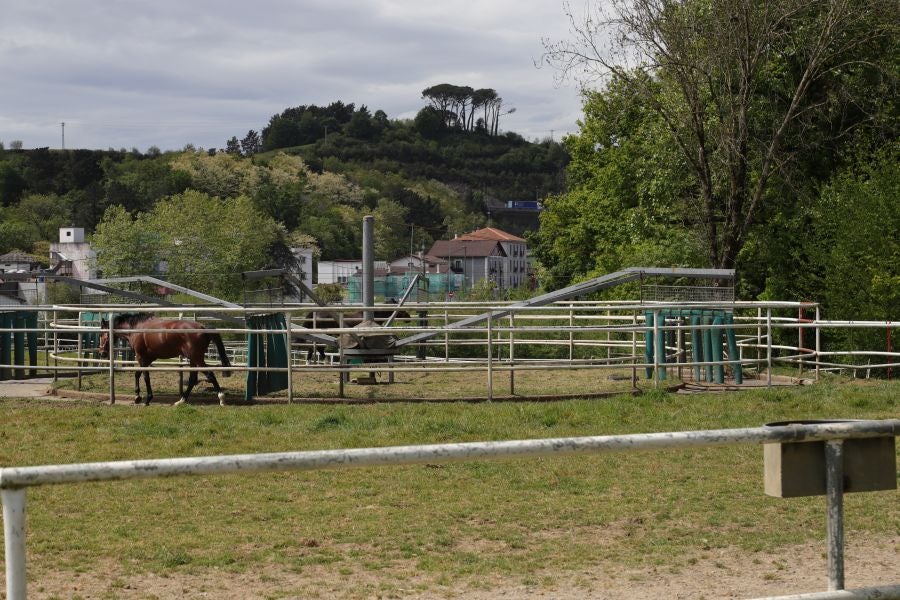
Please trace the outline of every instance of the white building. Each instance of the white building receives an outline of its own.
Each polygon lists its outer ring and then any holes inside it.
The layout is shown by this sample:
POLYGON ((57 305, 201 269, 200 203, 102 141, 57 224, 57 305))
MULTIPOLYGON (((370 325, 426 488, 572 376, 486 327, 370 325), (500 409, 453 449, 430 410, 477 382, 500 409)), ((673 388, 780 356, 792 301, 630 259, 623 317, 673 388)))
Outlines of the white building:
POLYGON ((295 260, 294 268, 292 270, 294 274, 306 285, 311 289, 313 285, 313 249, 306 247, 291 247, 290 250, 295 260))
MULTIPOLYGON (((362 273, 362 259, 353 259, 351 260, 343 260, 319 261, 317 271, 317 284, 330 284, 337 283, 346 285, 352 276, 362 273)), ((374 261, 374 267, 376 272, 381 271, 386 271, 388 267, 386 261, 374 261)))
POLYGON ((85 240, 84 229, 79 227, 64 227, 59 229, 59 242, 50 245, 50 260, 51 270, 61 275, 69 275, 77 279, 88 280, 96 278, 96 270, 95 265, 96 253, 85 240))

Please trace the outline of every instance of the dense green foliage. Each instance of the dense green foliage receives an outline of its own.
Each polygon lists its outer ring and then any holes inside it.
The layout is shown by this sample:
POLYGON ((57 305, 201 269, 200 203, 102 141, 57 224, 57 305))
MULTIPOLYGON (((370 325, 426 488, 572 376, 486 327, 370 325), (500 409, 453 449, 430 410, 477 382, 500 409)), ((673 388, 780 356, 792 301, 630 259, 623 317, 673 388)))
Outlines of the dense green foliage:
POLYGON ((895 91, 897 71, 896 3, 801 3, 790 1, 771 6, 742 0, 648 2, 631 0, 613 3, 618 19, 573 21, 574 41, 548 46, 548 57, 567 73, 578 66, 605 77, 603 87, 585 92, 584 116, 579 133, 565 139, 571 155, 567 192, 547 199, 539 232, 531 238, 548 287, 557 288, 593 275, 640 264, 722 267, 737 269, 740 297, 822 301, 828 317, 886 319, 898 317, 897 282, 900 275, 900 198, 898 194, 895 91), (612 32, 613 54, 588 45, 605 41, 604 32, 612 32), (632 51, 647 61, 637 69, 624 58, 632 51))
POLYGON ((433 241, 492 223, 519 233, 536 225, 535 215, 504 215, 498 209, 506 199, 529 199, 560 191, 567 154, 562 146, 553 142, 529 143, 516 134, 493 135, 473 125, 471 132, 439 125, 438 140, 421 134, 414 121, 390 121, 385 113, 336 102, 326 107, 300 106, 273 116, 266 129, 226 140, 224 152, 190 148, 180 152, 94 151, 0 150, 0 254, 14 249, 33 252, 46 262, 46 244, 56 240, 59 225, 84 226, 100 253, 98 265, 106 276, 156 272, 182 227, 211 249, 225 228, 253 233, 252 227, 269 219, 280 227, 263 226, 268 248, 239 263, 196 248, 199 259, 217 257, 214 265, 190 265, 191 274, 175 272, 186 265, 168 260, 171 279, 197 280, 201 272, 225 278, 229 296, 235 296, 235 269, 258 269, 285 265, 290 258, 286 248, 299 238, 316 246, 318 256, 327 259, 359 257, 362 216, 372 213, 376 218, 376 257, 387 260, 431 246, 433 241), (181 203, 193 222, 152 217, 172 198, 191 199, 181 203), (227 210, 240 198, 243 213, 236 215, 227 210))

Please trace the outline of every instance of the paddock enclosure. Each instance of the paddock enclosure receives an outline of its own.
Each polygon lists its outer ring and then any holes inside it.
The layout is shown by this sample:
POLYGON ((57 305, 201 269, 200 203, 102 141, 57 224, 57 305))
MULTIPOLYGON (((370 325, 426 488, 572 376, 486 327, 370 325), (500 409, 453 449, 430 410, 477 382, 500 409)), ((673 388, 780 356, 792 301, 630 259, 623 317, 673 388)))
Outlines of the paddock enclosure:
MULTIPOLYGON (((241 307, 117 305, 34 307, 17 311, 16 327, 3 327, 5 348, 0 366, 6 377, 45 374, 61 382, 59 388, 87 391, 120 401, 130 393, 131 375, 137 368, 125 347, 119 347, 110 361, 95 357, 100 320, 135 310, 201 322, 206 329, 223 334, 236 377, 224 381, 231 401, 378 400, 430 400, 568 397, 688 384, 699 387, 752 386, 815 381, 828 373, 843 373, 854 377, 891 376, 900 363, 900 352, 892 351, 890 322, 833 321, 822 318, 817 304, 776 302, 681 303, 673 302, 595 302, 567 301, 539 307, 516 306, 509 303, 410 303, 402 307, 411 317, 392 320, 386 328, 373 320, 356 327, 340 327, 343 316, 359 310, 358 306, 327 306, 339 326, 322 329, 309 321, 323 308, 312 305, 241 307), (306 360, 310 350, 325 349, 325 361, 306 360)), ((156 362, 148 371, 160 380, 159 394, 178 395, 178 382, 190 368, 176 360, 156 362)), ((374 305, 373 311, 391 312, 396 305, 374 305)), ((214 353, 208 361, 213 371, 222 370, 214 353)))
MULTIPOLYGON (((632 393, 687 387, 694 390, 764 388, 829 379, 833 373, 858 378, 890 378, 900 361, 890 345, 893 323, 825 320, 816 303, 691 301, 590 302, 566 300, 542 306, 519 306, 508 303, 407 303, 403 307, 411 317, 383 325, 369 322, 357 327, 342 327, 343 315, 360 310, 359 306, 328 306, 340 326, 323 329, 308 327, 307 314, 324 308, 312 304, 251 306, 58 305, 24 308, 0 330, 8 342, 0 366, 7 376, 50 375, 61 393, 75 393, 104 402, 130 403, 134 366, 125 347, 118 347, 107 361, 95 356, 100 321, 121 313, 138 311, 197 321, 224 337, 235 375, 224 382, 232 403, 283 404, 401 401, 522 401, 632 393), (326 346, 325 362, 307 361, 308 349, 326 346)), ((790 425, 790 435, 766 430, 737 434, 720 431, 688 431, 604 440, 534 439, 498 443, 382 448, 271 455, 216 456, 91 465, 48 465, 45 471, 9 466, 0 470, 6 546, 7 598, 25 598, 25 494, 31 485, 130 478, 154 474, 167 476, 264 470, 326 468, 423 461, 427 465, 486 457, 499 447, 507 456, 666 446, 677 439, 720 445, 725 441, 759 444, 779 439, 840 440, 877 433, 893 438, 899 429, 896 419, 837 427, 833 425, 790 425)), ((189 369, 177 360, 156 362, 150 369, 158 397, 178 398, 180 381, 189 369)), ((895 580, 875 588, 842 593, 840 568, 829 565, 829 585, 836 592, 815 598, 888 598, 900 595, 895 580)), ((829 498, 829 519, 836 518, 839 493, 829 498)), ((372 312, 393 310, 394 305, 372 305, 372 312)), ((210 369, 220 372, 216 358, 210 357, 210 369)), ((829 548, 841 545, 829 534, 829 548)))

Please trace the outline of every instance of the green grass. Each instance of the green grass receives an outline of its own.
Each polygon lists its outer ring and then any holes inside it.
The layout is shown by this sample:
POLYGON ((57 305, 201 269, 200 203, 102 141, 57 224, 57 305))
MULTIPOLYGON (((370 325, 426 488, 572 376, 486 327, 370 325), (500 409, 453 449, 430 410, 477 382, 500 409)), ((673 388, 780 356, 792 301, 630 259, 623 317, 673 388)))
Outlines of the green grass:
MULTIPOLYGON (((249 572, 264 564, 295 572, 318 565, 339 577, 363 570, 383 579, 388 589, 414 569, 432 586, 461 582, 474 586, 491 575, 538 582, 553 572, 575 572, 594 564, 684 566, 713 549, 736 547, 751 553, 824 538, 824 498, 775 499, 763 495, 761 447, 739 447, 329 471, 201 477, 47 487, 29 490, 28 564, 75 571, 91 570, 113 561, 126 571, 188 572, 210 568, 249 572)), ((796 418, 896 418, 900 413, 900 384, 885 382, 834 383, 827 385, 702 395, 669 395, 651 392, 635 397, 541 403, 310 405, 235 407, 102 406, 0 399, 0 466, 201 455, 740 427, 796 418)), ((845 502, 848 535, 900 536, 900 505, 896 491, 847 495, 845 502)))
MULTIPOLYGON (((605 393, 620 393, 632 390, 631 369, 589 368, 578 369, 561 368, 517 371, 514 376, 514 394, 511 394, 510 375, 508 371, 495 370, 493 374, 493 395, 528 397, 552 395, 565 396, 605 393)), ((395 373, 395 384, 387 384, 388 374, 380 371, 377 376, 378 385, 360 385, 350 382, 345 385, 344 397, 357 400, 487 398, 487 370, 437 372, 411 371, 395 373)), ((335 398, 339 396, 338 372, 304 371, 294 374, 293 394, 297 398, 335 398)), ((150 375, 155 397, 176 397, 178 392, 178 375, 173 372, 157 372, 150 375)), ((243 399, 246 377, 243 373, 235 372, 230 378, 216 377, 230 399, 243 399)), ((134 375, 130 372, 116 373, 116 393, 118 402, 130 402, 134 396, 134 375)), ((109 388, 108 374, 104 373, 85 376, 82 381, 82 391, 107 395, 109 388)), ((210 387, 202 379, 191 395, 199 401, 215 401, 210 387)), ((70 390, 76 388, 76 379, 60 379, 57 388, 70 390)), ((638 376, 638 388, 653 389, 653 381, 642 378, 642 371, 638 376)), ((369 371, 352 371, 351 379, 368 375, 369 371)), ((286 398, 287 392, 283 390, 270 394, 275 397, 286 398)), ((673 385, 679 381, 670 377, 663 385, 673 385)), ((145 395, 143 380, 140 388, 145 395)))

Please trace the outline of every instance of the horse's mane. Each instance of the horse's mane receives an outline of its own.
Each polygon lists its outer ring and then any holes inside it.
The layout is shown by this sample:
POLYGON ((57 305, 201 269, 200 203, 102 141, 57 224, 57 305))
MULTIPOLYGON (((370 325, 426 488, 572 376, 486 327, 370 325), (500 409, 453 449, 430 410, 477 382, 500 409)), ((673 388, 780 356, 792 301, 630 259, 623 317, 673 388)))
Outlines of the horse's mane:
POLYGON ((113 327, 117 329, 126 324, 132 327, 147 320, 153 318, 153 314, 141 312, 139 313, 127 313, 118 315, 114 318, 113 327))

